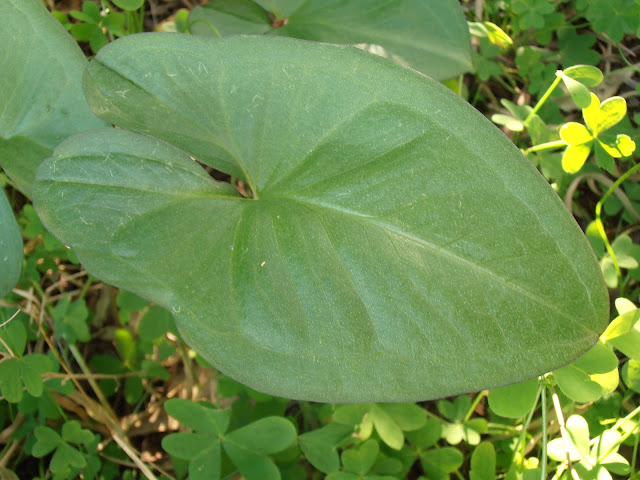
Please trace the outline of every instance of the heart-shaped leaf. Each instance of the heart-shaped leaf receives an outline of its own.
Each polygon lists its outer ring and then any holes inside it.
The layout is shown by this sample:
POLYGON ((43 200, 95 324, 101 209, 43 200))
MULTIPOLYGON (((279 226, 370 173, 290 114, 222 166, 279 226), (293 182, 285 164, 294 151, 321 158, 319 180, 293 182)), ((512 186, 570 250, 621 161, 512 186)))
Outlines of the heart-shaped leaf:
POLYGON ((594 344, 608 319, 608 298, 596 259, 577 225, 548 184, 505 136, 458 96, 425 76, 349 47, 305 42, 278 37, 232 37, 217 39, 173 34, 127 36, 105 47, 91 64, 84 79, 89 102, 96 113, 123 128, 90 131, 65 141, 39 170, 33 201, 45 225, 75 251, 89 272, 173 311, 181 336, 218 369, 260 391, 282 396, 334 402, 406 401, 438 397, 521 381, 568 363, 594 344), (250 198, 244 198, 230 185, 214 181, 191 157, 243 180, 250 198), (468 361, 457 361, 462 351, 468 361))
POLYGON ((14 216, 13 211, 2 189, 0 189, 0 299, 8 294, 14 286, 19 281, 23 260, 23 246, 22 239, 19 227, 14 216))
POLYGON ((455 77, 472 69, 472 57, 469 30, 460 6, 456 0, 398 0, 382 4, 365 0, 271 0, 221 0, 193 9, 189 17, 192 32, 201 35, 225 36, 235 34, 267 34, 340 44, 351 44, 400 64, 409 66, 441 81, 455 77))
POLYGON ((2 83, 0 90, 0 164, 23 192, 30 195, 37 165, 50 155, 54 147, 69 135, 87 129, 96 128, 107 125, 90 112, 81 91, 81 76, 88 62, 75 41, 58 21, 49 13, 39 0, 2 0, 0 4, 0 15, 4 25, 0 32, 0 76, 2 83))

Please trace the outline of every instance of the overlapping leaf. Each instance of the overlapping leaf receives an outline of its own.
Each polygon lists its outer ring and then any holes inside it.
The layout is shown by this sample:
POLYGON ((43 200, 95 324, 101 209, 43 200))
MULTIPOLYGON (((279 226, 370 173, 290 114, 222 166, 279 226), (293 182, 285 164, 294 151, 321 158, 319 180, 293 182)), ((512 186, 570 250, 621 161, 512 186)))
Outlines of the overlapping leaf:
POLYGON ((39 0, 3 0, 0 4, 0 16, 3 20, 3 27, 0 31, 0 76, 2 83, 0 90, 0 164, 23 192, 30 194, 37 166, 52 153, 54 147, 69 135, 87 129, 100 127, 107 125, 90 112, 81 90, 81 77, 87 61, 77 44, 54 17, 50 15, 39 0))
POLYGON ((189 17, 192 32, 202 35, 262 34, 279 35, 309 40, 342 44, 351 44, 400 64, 409 66, 441 81, 472 70, 472 55, 468 28, 458 1, 452 0, 400 0, 371 2, 367 0, 282 0, 218 0, 193 9, 189 17))
POLYGON ((608 300, 597 262, 580 230, 546 182, 505 136, 461 99, 428 78, 352 48, 273 37, 235 37, 216 39, 180 35, 147 34, 123 38, 104 48, 90 66, 84 82, 90 105, 99 116, 123 128, 85 132, 66 141, 40 169, 33 198, 44 224, 76 251, 87 269, 104 280, 130 290, 172 311, 183 338, 220 370, 258 390, 282 396, 336 402, 419 400, 522 381, 568 363, 595 343, 608 318, 608 300), (243 180, 252 194, 246 199, 227 184, 214 181, 191 157, 243 180))
POLYGON ((19 279, 22 266, 23 254, 23 245, 19 227, 14 216, 12 209, 2 189, 0 189, 0 299, 8 294, 19 279))

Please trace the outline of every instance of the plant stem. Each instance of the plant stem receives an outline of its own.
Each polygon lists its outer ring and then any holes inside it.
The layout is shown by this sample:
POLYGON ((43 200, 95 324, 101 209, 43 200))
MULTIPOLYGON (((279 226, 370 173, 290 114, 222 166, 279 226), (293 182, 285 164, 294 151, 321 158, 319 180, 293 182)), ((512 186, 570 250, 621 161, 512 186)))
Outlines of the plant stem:
POLYGON ((617 179, 597 203, 595 208, 596 222, 596 226, 601 237, 605 245, 605 247, 612 259, 618 278, 621 279, 622 277, 621 271, 617 259, 606 234, 601 218, 601 213, 603 205, 612 193, 628 178, 634 173, 640 169, 640 163, 635 165, 617 179))
POLYGON ((567 432, 560 402, 557 394, 552 386, 552 398, 561 435, 561 439, 562 438, 566 456, 567 467, 570 473, 573 480, 580 480, 579 476, 573 466, 570 456, 569 439, 568 432, 567 432))
POLYGON ((547 390, 545 385, 543 383, 541 394, 542 422, 542 448, 541 469, 541 480, 546 480, 547 476, 547 447, 548 439, 547 430, 548 426, 547 419, 547 407, 546 402, 547 390))
MULTIPOLYGON (((512 460, 512 464, 517 460, 518 451, 522 445, 523 451, 525 446, 524 438, 528 431, 528 427, 537 408, 538 402, 539 401, 542 389, 542 385, 540 382, 534 403, 523 426, 522 431, 514 448, 514 452, 512 460)), ((524 450, 522 455, 524 458, 524 450)))
POLYGON ((563 140, 556 140, 558 141, 548 142, 536 145, 529 148, 524 151, 524 154, 527 155, 530 153, 546 150, 549 150, 563 147, 569 145, 563 140))
POLYGON ((556 74, 556 78, 548 89, 538 101, 523 123, 524 127, 527 128, 530 122, 534 116, 539 110, 549 97, 555 89, 562 79, 560 75, 561 71, 557 71, 556 74))
POLYGON ((467 422, 484 396, 486 395, 488 391, 484 390, 484 391, 479 392, 470 406, 464 418, 463 423, 467 422))

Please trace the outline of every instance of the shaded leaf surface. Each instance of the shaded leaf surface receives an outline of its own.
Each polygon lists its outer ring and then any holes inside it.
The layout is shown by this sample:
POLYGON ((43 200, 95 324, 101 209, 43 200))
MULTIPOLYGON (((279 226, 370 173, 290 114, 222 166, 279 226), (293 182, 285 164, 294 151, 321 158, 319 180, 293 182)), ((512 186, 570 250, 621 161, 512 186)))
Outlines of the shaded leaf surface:
POLYGON ((107 125, 91 113, 82 94, 81 83, 82 73, 87 64, 87 60, 75 41, 38 0, 7 0, 0 2, 0 17, 4 22, 4 26, 0 31, 0 75, 2 82, 0 93, 0 164, 23 192, 30 195, 37 167, 63 139, 76 132, 107 125))
POLYGON ((5 195, 3 190, 0 189, 0 298, 7 295, 19 280, 22 267, 23 255, 23 245, 19 227, 14 216, 13 211, 5 195))
POLYGON ((365 0, 296 0, 281 2, 239 0, 224 0, 193 9, 189 18, 192 32, 201 35, 262 34, 279 35, 308 40, 341 44, 351 44, 400 64, 409 66, 441 81, 472 70, 472 57, 468 27, 458 2, 454 0, 412 0, 372 2, 365 0), (284 24, 272 23, 269 13, 277 20, 287 20, 284 24))
POLYGON ((183 338, 221 371, 257 390, 277 395, 331 402, 407 401, 444 396, 521 381, 570 362, 595 343, 608 318, 608 300, 597 262, 579 228, 546 182, 502 133, 461 99, 428 78, 352 48, 273 37, 234 37, 219 39, 177 35, 148 34, 123 38, 104 48, 90 66, 84 84, 94 112, 113 123, 154 137, 119 129, 96 130, 68 139, 40 169, 33 200, 45 225, 76 251, 87 269, 104 280, 134 292, 172 311, 183 338), (188 155, 246 181, 255 198, 242 198, 230 185, 213 181, 188 155))

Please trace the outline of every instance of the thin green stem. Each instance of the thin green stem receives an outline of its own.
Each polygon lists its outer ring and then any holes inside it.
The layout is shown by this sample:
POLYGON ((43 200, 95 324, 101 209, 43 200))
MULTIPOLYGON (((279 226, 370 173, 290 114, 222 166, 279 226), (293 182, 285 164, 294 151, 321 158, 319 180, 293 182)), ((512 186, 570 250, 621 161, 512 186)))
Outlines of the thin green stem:
POLYGON ((541 480, 546 480, 547 476, 547 451, 548 435, 547 428, 548 430, 547 415, 547 400, 546 398, 547 394, 547 390, 541 380, 542 389, 541 394, 542 422, 542 457, 540 462, 541 466, 541 480))
POLYGON ((640 431, 636 431, 636 438, 634 444, 632 457, 631 470, 632 473, 635 473, 636 460, 638 457, 638 449, 640 438, 640 431))
POLYGON ((527 155, 530 153, 547 150, 555 149, 564 147, 568 145, 564 140, 556 140, 558 141, 548 142, 536 145, 529 148, 524 151, 524 154, 527 155))
POLYGON ((637 73, 640 73, 640 69, 638 68, 627 59, 622 50, 621 45, 620 43, 617 43, 618 52, 623 60, 627 65, 629 67, 637 73))
POLYGON ((478 405, 484 396, 485 396, 487 392, 486 390, 478 393, 471 404, 464 418, 463 423, 466 423, 470 418, 478 405))
POLYGON ((534 404, 531 409, 523 426, 522 431, 514 448, 514 453, 512 461, 512 465, 516 460, 519 449, 521 448, 523 449, 522 456, 524 460, 524 450, 525 444, 524 439, 528 431, 528 427, 537 408, 540 397, 542 390, 542 383, 539 384, 534 404))
POLYGON ((538 101, 532 110, 522 124, 527 128, 532 119, 550 96, 561 81, 560 70, 556 74, 556 78, 548 89, 538 101))
POLYGON ((68 347, 81 370, 85 375, 88 382, 94 391, 100 403, 113 421, 117 418, 101 389, 93 377, 92 373, 85 361, 83 356, 79 351, 74 343, 68 343, 68 347))
POLYGON ((596 205, 595 210, 596 220, 596 226, 601 237, 605 245, 606 250, 612 259, 615 270, 619 280, 623 277, 616 257, 605 231, 603 223, 601 219, 601 213, 603 205, 615 190, 628 178, 634 173, 640 169, 640 163, 635 165, 617 179, 605 193, 596 205))

